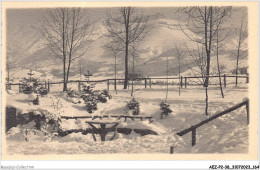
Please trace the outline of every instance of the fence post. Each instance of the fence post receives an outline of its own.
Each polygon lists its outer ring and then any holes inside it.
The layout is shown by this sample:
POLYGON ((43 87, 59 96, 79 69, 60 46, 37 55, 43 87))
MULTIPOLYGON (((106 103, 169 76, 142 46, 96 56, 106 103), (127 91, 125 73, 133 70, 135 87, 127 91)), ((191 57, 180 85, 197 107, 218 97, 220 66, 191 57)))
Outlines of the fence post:
POLYGON ((20 83, 18 84, 19 88, 19 93, 21 93, 21 87, 20 83))
POLYGON ((181 85, 181 89, 183 86, 183 77, 181 75, 181 83, 180 81, 181 85))
POLYGON ((249 126, 249 102, 248 100, 246 104, 247 116, 247 123, 249 126))
POLYGON ((48 85, 47 83, 48 88, 48 92, 50 92, 50 87, 49 78, 48 80, 48 85))
POLYGON ((187 88, 187 77, 185 77, 185 88, 187 88))
POLYGON ((226 74, 224 74, 224 87, 226 87, 226 74))
POLYGON ((109 79, 107 79, 107 89, 109 92, 109 79))
POLYGON ((151 89, 152 83, 151 78, 149 82, 150 87, 151 89))
POLYGON ((193 147, 196 143, 196 129, 193 129, 192 132, 192 145, 193 147))
POLYGON ((170 154, 173 154, 174 152, 174 147, 172 145, 170 148, 170 154))
POLYGON ((116 92, 117 88, 117 83, 116 85, 117 82, 115 78, 114 83, 114 89, 116 92))
POLYGON ((147 88, 147 79, 145 77, 145 88, 147 88))
POLYGON ((13 89, 11 87, 11 83, 8 83, 8 85, 6 85, 6 91, 9 90, 13 89))
POLYGON ((82 82, 78 81, 78 92, 81 93, 81 83, 82 82))
POLYGON ((9 90, 11 90, 11 84, 6 84, 6 91, 9 90))
POLYGON ((246 83, 249 83, 249 74, 247 72, 246 83))

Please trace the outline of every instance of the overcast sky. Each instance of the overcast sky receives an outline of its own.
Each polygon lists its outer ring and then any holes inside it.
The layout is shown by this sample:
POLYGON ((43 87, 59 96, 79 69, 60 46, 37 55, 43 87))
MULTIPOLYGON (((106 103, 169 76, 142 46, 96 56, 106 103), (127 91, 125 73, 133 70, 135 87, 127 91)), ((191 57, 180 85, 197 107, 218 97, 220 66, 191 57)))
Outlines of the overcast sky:
MULTIPOLYGON (((7 12, 7 28, 15 27, 20 28, 18 27, 25 26, 29 28, 27 29, 31 29, 30 26, 39 21, 43 18, 42 17, 48 13, 48 9, 8 9, 7 12)), ((160 8, 143 8, 144 12, 148 15, 161 14, 167 18, 168 19, 177 19, 176 10, 177 8, 169 8, 171 7, 165 8, 160 8)), ((98 21, 102 20, 106 17, 106 13, 107 9, 112 11, 117 9, 115 8, 88 8, 88 13, 92 21, 98 21)), ((247 12, 245 8, 233 8, 233 14, 231 19, 235 24, 239 18, 247 12)))

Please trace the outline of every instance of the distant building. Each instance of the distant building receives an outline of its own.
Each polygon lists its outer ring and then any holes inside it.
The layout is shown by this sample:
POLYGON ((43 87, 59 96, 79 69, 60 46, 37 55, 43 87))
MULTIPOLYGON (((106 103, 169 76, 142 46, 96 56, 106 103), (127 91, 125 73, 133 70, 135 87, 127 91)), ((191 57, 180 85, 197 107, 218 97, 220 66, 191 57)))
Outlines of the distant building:
MULTIPOLYGON (((240 67, 242 68, 238 68, 238 74, 248 74, 248 67, 240 67)), ((236 74, 236 70, 235 68, 232 72, 232 74, 236 74)))

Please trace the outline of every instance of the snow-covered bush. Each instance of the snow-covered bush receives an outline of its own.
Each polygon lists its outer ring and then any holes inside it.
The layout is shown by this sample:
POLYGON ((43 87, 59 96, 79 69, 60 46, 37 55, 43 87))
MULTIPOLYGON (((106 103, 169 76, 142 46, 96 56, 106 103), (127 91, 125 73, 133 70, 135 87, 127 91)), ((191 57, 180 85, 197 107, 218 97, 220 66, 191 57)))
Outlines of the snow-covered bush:
POLYGON ((29 95, 28 93, 27 101, 32 103, 34 105, 39 105, 40 100, 39 99, 39 95, 35 93, 30 93, 29 95))
POLYGON ((32 94, 28 94, 27 99, 27 100, 31 102, 37 98, 37 94, 35 93, 30 93, 32 94))
POLYGON ((89 113, 93 113, 94 110, 97 110, 97 100, 90 95, 88 96, 84 99, 86 106, 87 110, 89 113))
POLYGON ((44 96, 48 94, 48 90, 44 87, 41 87, 37 89, 37 92, 42 96, 44 96))
POLYGON ((94 98, 99 102, 106 103, 109 99, 113 98, 112 97, 107 90, 104 90, 100 92, 99 90, 95 90, 95 92, 94 90, 92 94, 91 94, 93 98, 94 98))
POLYGON ((59 115, 51 113, 52 112, 44 111, 40 112, 35 110, 33 118, 36 124, 36 126, 35 124, 36 129, 40 130, 46 133, 46 135, 52 133, 58 132, 62 129, 60 129, 61 123, 61 119, 59 115))
POLYGON ((29 78, 31 79, 24 78, 22 81, 22 85, 21 89, 22 87, 21 91, 25 94, 37 93, 37 90, 40 84, 40 81, 36 78, 29 78))
POLYGON ((57 132, 60 130, 61 120, 60 116, 57 114, 52 113, 45 110, 35 110, 35 111, 27 113, 22 114, 18 114, 17 117, 18 125, 22 125, 30 129, 35 129, 49 133, 57 132), (27 125, 31 124, 32 122, 36 123, 28 127, 27 125))
POLYGON ((69 88, 67 91, 67 96, 71 98, 74 98, 79 97, 79 93, 78 92, 74 90, 69 88))
POLYGON ((39 79, 35 78, 31 78, 27 79, 28 78, 23 78, 22 83, 21 92, 23 92, 25 94, 30 94, 34 93, 39 94, 42 96, 47 95, 48 93, 48 92, 47 88, 43 87, 40 86, 41 82, 40 83, 39 79))
POLYGON ((98 94, 97 95, 97 99, 99 102, 106 103, 110 98, 111 100, 112 96, 108 94, 110 93, 106 90, 104 90, 100 93, 101 92, 97 91, 98 94))
POLYGON ((89 85, 88 83, 87 85, 83 85, 82 93, 81 97, 85 102, 87 109, 88 112, 91 113, 95 110, 97 110, 97 103, 100 102, 104 103, 108 101, 108 99, 111 99, 112 97, 107 90, 103 90, 101 93, 99 90, 94 90, 95 85, 93 84, 89 85))
POLYGON ((93 90, 95 86, 93 85, 87 84, 83 84, 83 86, 81 98, 83 98, 84 101, 86 105, 87 110, 89 113, 93 113, 94 110, 97 110, 98 95, 98 91, 95 91, 93 90))
POLYGON ((109 99, 112 99, 112 97, 109 93, 109 91, 105 89, 106 90, 104 90, 100 93, 102 94, 109 99))
POLYGON ((62 133, 61 124, 61 119, 59 115, 55 114, 52 113, 45 110, 35 110, 35 111, 27 113, 22 114, 18 114, 17 118, 18 124, 16 128, 17 129, 10 129, 7 133, 9 137, 13 135, 16 139, 18 137, 14 135, 18 133, 22 135, 22 139, 25 139, 27 142, 28 140, 37 138, 38 139, 44 139, 46 142, 46 139, 51 139, 55 136, 57 136, 61 131, 62 133))
POLYGON ((81 96, 80 97, 84 100, 90 96, 93 96, 94 90, 93 90, 95 86, 94 85, 86 84, 82 84, 83 88, 81 91, 81 96))
POLYGON ((99 93, 97 97, 99 98, 97 98, 99 102, 106 103, 107 102, 107 98, 104 94, 100 93, 100 95, 99 93))
POLYGON ((134 98, 133 98, 127 103, 126 107, 127 109, 132 110, 132 115, 139 115, 140 111, 140 102, 134 98))
POLYGON ((82 84, 83 88, 82 90, 82 94, 92 94, 94 90, 93 90, 95 86, 94 84, 82 84))
POLYGON ((170 105, 165 102, 167 101, 162 101, 160 104, 160 110, 162 110, 161 116, 161 120, 164 116, 164 118, 169 115, 169 113, 173 112, 172 111, 169 107, 170 105))
POLYGON ((60 131, 61 123, 61 118, 58 114, 54 114, 50 112, 47 111, 42 113, 45 119, 44 120, 45 125, 42 128, 46 131, 51 133, 60 131))
POLYGON ((39 105, 39 96, 37 95, 36 99, 35 99, 31 102, 33 102, 33 105, 39 105))
POLYGON ((54 110, 60 110, 63 106, 62 102, 61 101, 56 95, 53 96, 56 98, 50 97, 50 98, 52 102, 51 106, 52 106, 54 110))

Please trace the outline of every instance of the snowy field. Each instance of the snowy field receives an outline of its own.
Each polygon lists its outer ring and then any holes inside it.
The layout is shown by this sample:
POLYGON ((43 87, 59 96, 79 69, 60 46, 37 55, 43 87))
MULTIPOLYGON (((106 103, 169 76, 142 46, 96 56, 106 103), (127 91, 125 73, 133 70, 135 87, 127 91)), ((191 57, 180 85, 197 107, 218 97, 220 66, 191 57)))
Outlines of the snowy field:
MULTIPOLYGON (((174 153, 247 153, 248 149, 248 128, 246 120, 246 109, 243 107, 228 114, 214 120, 202 126, 197 129, 197 142, 195 146, 191 147, 191 132, 181 137, 175 134, 206 119, 215 114, 243 101, 248 95, 248 89, 247 84, 242 84, 237 87, 230 85, 224 89, 225 99, 221 98, 219 87, 215 86, 209 87, 209 116, 205 116, 205 90, 200 86, 190 86, 181 89, 181 95, 178 96, 178 86, 169 86, 168 102, 172 111, 170 115, 164 119, 160 119, 160 115, 161 111, 159 105, 166 95, 165 86, 151 86, 153 88, 135 87, 134 97, 140 101, 140 116, 153 116, 153 122, 151 123, 147 120, 142 121, 138 120, 133 121, 128 119, 127 122, 121 121, 118 127, 149 129, 158 133, 158 135, 150 135, 142 136, 132 131, 131 135, 125 135, 117 133, 115 139, 110 141, 101 142, 98 134, 96 143, 91 134, 84 135, 80 133, 73 133, 63 137, 46 135, 39 131, 32 130, 28 135, 28 141, 25 140, 24 133, 24 129, 30 129, 34 124, 30 124, 11 128, 7 133, 8 153, 13 154, 77 154, 102 153, 170 153, 170 146, 174 146, 174 153)), ((7 97, 7 106, 12 106, 17 108, 19 114, 26 113, 31 111, 44 110, 64 116, 115 115, 129 115, 125 109, 126 103, 131 99, 130 90, 122 90, 122 87, 118 86, 118 95, 113 89, 113 85, 110 85, 110 93, 113 98, 106 103, 98 103, 98 110, 91 114, 86 111, 84 102, 76 104, 63 93, 51 89, 51 93, 44 97, 40 97, 40 105, 37 106, 29 104, 26 100, 28 95, 20 94, 15 90, 8 92, 7 97), (56 100, 60 100, 62 107, 58 110, 52 107, 56 100)), ((86 119, 78 120, 68 120, 62 119, 61 127, 66 130, 73 129, 84 129, 89 126, 85 123, 86 119)), ((106 89, 106 84, 96 85, 97 89, 106 89)), ((113 134, 109 134, 106 138, 110 138, 113 134)))

